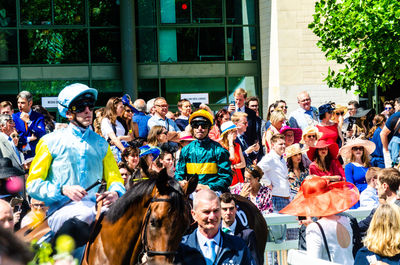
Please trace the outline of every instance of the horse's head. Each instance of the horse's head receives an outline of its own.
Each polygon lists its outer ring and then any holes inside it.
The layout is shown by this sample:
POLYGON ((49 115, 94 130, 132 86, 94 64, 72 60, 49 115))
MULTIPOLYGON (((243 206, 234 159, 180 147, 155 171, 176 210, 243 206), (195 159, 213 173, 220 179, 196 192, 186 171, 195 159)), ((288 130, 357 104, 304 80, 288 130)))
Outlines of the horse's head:
POLYGON ((188 196, 195 190, 198 181, 198 177, 192 177, 182 189, 178 182, 167 175, 167 171, 164 169, 158 173, 155 187, 152 198, 147 211, 142 232, 142 241, 144 249, 148 257, 148 261, 163 264, 172 261, 182 237, 190 224, 188 196))

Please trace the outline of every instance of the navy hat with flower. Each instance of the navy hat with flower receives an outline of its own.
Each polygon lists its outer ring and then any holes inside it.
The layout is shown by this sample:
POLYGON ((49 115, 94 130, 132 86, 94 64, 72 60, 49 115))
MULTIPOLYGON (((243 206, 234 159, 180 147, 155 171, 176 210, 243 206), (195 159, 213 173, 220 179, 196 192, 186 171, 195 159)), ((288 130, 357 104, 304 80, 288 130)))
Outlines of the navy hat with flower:
POLYGON ((330 112, 336 109, 330 104, 328 102, 327 104, 321 105, 318 109, 319 115, 322 115, 328 112, 330 112))

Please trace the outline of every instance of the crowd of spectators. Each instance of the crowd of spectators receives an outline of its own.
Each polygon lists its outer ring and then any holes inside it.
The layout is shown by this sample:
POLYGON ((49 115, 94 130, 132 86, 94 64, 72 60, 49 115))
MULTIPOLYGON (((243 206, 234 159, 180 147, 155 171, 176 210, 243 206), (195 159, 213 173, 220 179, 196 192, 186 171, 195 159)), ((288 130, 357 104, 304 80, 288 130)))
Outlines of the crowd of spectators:
MULTIPOLYGON (((118 166, 125 188, 129 189, 144 179, 141 170, 144 162, 150 170, 159 171, 166 167, 169 176, 177 179, 182 184, 195 174, 199 175, 199 183, 196 192, 200 194, 202 190, 213 190, 213 194, 204 193, 205 198, 202 203, 214 202, 214 195, 238 194, 248 199, 265 215, 279 212, 294 213, 286 209, 293 203, 300 205, 299 199, 305 196, 306 191, 302 184, 309 180, 315 185, 331 185, 352 195, 352 200, 347 200, 344 207, 333 213, 320 212, 316 215, 304 214, 310 217, 321 217, 320 222, 326 231, 329 247, 333 253, 325 253, 324 246, 316 250, 315 245, 321 244, 321 233, 317 226, 309 225, 307 233, 310 237, 311 255, 335 261, 341 250, 347 249, 339 261, 349 265, 354 259, 348 256, 351 243, 347 242, 353 231, 347 218, 337 214, 351 208, 374 208, 379 207, 372 219, 365 241, 365 248, 361 249, 355 260, 364 259, 372 252, 386 262, 385 257, 395 257, 399 261, 400 250, 394 247, 390 250, 384 249, 384 245, 374 245, 372 238, 389 232, 380 226, 385 225, 383 219, 393 225, 400 214, 378 200, 387 186, 396 194, 400 180, 390 180, 387 185, 383 180, 388 173, 400 179, 398 174, 386 172, 383 168, 399 168, 400 134, 400 98, 384 102, 384 111, 377 115, 373 109, 362 109, 356 101, 350 101, 346 107, 330 102, 314 108, 309 93, 304 91, 297 95, 299 107, 288 115, 286 101, 279 100, 269 106, 266 120, 260 116, 260 100, 256 97, 249 97, 243 88, 235 89, 232 103, 214 113, 207 104, 195 104, 185 99, 169 102, 161 96, 146 102, 142 98, 132 102, 128 96, 110 98, 104 108, 97 109, 92 129, 107 141, 118 166), (170 113, 169 108, 171 102, 178 107, 178 113, 170 113), (345 236, 336 239, 334 232, 340 230, 345 236), (329 240, 338 240, 335 244, 329 240)), ((33 106, 33 95, 24 90, 17 97, 18 112, 14 113, 13 103, 6 101, 0 103, 0 152, 2 157, 10 160, 13 168, 28 171, 40 139, 53 131, 62 130, 67 125, 56 123, 47 110, 40 106, 33 106)), ((43 202, 29 198, 25 192, 19 193, 26 200, 25 207, 33 210, 26 216, 13 214, 13 221, 6 213, 2 226, 8 228, 15 223, 26 225, 39 214, 44 214, 48 208, 43 202)), ((235 222, 228 215, 221 225, 229 227, 235 222)), ((223 212, 233 199, 227 197, 223 203, 223 212)), ((256 264, 261 260, 257 255, 252 255, 256 264)), ((1 181, 5 182, 11 176, 5 176, 1 181)), ((91 112, 94 106, 88 106, 91 112)))

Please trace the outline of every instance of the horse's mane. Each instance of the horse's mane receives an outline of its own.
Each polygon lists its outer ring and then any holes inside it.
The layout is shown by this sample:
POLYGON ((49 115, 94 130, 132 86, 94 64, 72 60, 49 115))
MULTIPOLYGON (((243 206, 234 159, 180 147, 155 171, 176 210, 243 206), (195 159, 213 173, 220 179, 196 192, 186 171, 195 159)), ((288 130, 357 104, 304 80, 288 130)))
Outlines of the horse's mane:
MULTIPOLYGON (((147 180, 143 180, 136 184, 131 188, 119 199, 112 205, 106 215, 107 220, 114 223, 120 219, 130 207, 143 201, 146 196, 151 194, 157 182, 156 176, 152 176, 147 180)), ((164 191, 158 191, 163 195, 169 194, 170 196, 171 209, 175 209, 179 212, 182 212, 184 205, 184 200, 181 199, 182 191, 178 182, 172 178, 168 178, 168 188, 164 191)), ((150 202, 150 200, 147 201, 146 204, 150 202)))

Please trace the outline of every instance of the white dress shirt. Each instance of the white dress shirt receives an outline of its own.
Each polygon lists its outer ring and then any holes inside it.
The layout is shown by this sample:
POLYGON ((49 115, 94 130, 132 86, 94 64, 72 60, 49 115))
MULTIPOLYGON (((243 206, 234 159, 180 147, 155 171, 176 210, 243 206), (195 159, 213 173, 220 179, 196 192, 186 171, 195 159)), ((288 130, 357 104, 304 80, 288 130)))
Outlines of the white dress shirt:
POLYGON ((218 256, 219 250, 222 245, 222 242, 220 242, 222 239, 220 230, 218 230, 218 233, 211 239, 209 239, 202 234, 201 234, 199 230, 197 229, 196 233, 198 242, 203 255, 204 256, 205 256, 208 250, 208 246, 207 246, 206 242, 212 240, 215 242, 215 250, 216 256, 218 256))
POLYGON ((265 185, 268 186, 272 184, 272 196, 290 197, 290 184, 288 178, 288 171, 287 167, 286 162, 283 157, 278 155, 273 149, 266 155, 265 155, 257 165, 263 170, 264 174, 260 182, 265 185))

